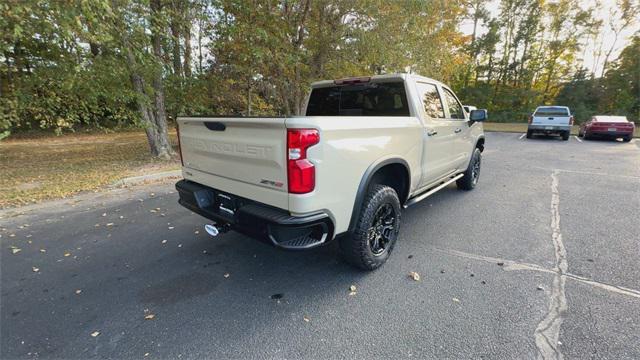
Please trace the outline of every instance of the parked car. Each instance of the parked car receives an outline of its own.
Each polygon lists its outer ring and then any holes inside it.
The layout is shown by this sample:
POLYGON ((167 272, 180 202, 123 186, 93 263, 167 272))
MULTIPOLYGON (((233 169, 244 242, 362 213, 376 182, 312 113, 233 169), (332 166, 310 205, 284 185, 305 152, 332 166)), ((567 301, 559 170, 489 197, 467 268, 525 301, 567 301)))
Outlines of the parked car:
POLYGON ((597 137, 614 139, 618 138, 622 138, 624 142, 628 142, 632 139, 636 125, 632 122, 629 122, 625 116, 613 116, 597 115, 581 125, 579 131, 579 136, 588 139, 597 137))
POLYGON ((565 106, 539 106, 529 118, 529 122, 526 136, 529 140, 535 134, 556 135, 560 135, 564 141, 569 139, 571 128, 574 122, 574 117, 572 116, 569 108, 565 106))
POLYGON ((304 115, 285 118, 178 117, 183 179, 176 184, 181 204, 188 209, 216 222, 205 227, 211 235, 232 229, 285 249, 310 249, 339 238, 340 252, 353 264, 364 269, 375 269, 387 260, 397 240, 402 208, 412 205, 452 183, 465 190, 473 190, 478 182, 485 139, 481 122, 487 118, 487 110, 474 110, 468 116, 451 88, 435 80, 413 74, 393 74, 378 76, 321 81, 313 84, 304 115))

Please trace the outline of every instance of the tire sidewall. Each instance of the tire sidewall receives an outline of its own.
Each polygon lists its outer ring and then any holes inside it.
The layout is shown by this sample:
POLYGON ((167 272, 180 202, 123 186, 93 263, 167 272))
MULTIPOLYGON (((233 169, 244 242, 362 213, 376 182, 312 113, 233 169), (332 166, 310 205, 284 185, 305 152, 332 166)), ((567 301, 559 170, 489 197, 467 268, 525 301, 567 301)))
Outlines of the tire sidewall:
POLYGON ((357 266, 368 270, 372 270, 382 265, 388 258, 392 252, 398 238, 401 216, 401 206, 396 192, 388 186, 376 185, 370 191, 360 213, 357 226, 351 240, 355 243, 351 244, 356 252, 356 257, 355 262, 357 266), (381 254, 375 255, 369 246, 368 231, 375 220, 375 215, 378 209, 385 204, 390 204, 395 212, 395 217, 394 228, 389 245, 381 254))

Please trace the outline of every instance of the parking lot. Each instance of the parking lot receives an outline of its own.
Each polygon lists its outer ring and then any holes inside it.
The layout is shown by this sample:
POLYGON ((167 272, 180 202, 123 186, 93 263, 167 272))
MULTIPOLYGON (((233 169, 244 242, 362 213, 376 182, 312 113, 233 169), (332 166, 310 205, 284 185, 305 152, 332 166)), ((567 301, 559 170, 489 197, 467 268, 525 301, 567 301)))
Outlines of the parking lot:
POLYGON ((307 252, 285 252, 232 232, 213 239, 201 229, 206 220, 180 207, 171 182, 113 191, 0 212, 1 299, 0 358, 534 358, 640 358, 640 139, 628 143, 550 138, 527 139, 516 133, 488 133, 479 186, 472 192, 462 192, 452 186, 405 210, 399 240, 390 260, 380 269, 368 273, 353 269, 338 258, 335 244, 307 252), (408 277, 409 272, 418 272, 420 282, 408 277))

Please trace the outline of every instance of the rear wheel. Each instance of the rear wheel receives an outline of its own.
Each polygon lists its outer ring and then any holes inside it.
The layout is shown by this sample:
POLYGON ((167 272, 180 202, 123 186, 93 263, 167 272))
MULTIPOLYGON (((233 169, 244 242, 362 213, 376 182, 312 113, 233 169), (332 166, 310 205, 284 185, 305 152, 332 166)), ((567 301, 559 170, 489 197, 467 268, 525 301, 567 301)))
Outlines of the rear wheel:
POLYGON ((570 132, 568 131, 566 131, 562 133, 562 138, 565 142, 566 141, 568 140, 570 136, 570 132))
POLYGON ((456 183, 459 189, 467 190, 471 190, 475 188, 479 179, 481 164, 481 154, 480 149, 476 148, 473 153, 467 169, 464 173, 464 176, 456 181, 456 183))
POLYGON ((630 142, 632 138, 631 136, 627 136, 623 138, 623 141, 626 142, 630 142))
POLYGON ((352 235, 340 240, 340 250, 344 258, 353 265, 365 270, 373 270, 381 266, 390 256, 398 236, 401 210, 399 198, 395 190, 388 186, 382 185, 375 185, 368 193, 361 209, 356 227, 352 235))

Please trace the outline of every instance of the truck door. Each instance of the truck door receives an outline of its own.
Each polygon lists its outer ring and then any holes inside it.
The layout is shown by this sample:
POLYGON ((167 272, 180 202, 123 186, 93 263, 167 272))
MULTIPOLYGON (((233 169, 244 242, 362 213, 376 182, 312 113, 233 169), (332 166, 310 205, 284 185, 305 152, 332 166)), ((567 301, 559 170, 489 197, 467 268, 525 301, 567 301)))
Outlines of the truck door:
POLYGON ((452 142, 452 166, 458 169, 465 169, 470 158, 471 140, 470 127, 468 122, 462 105, 450 89, 442 86, 443 98, 448 118, 447 118, 454 127, 454 138, 452 142))
POLYGON ((419 187, 424 187, 433 183, 455 170, 451 168, 451 163, 453 159, 453 143, 456 136, 454 132, 459 123, 447 119, 441 95, 436 85, 431 83, 423 82, 417 82, 416 87, 422 103, 423 140, 423 147, 422 162, 421 166, 422 172, 421 182, 419 187))

